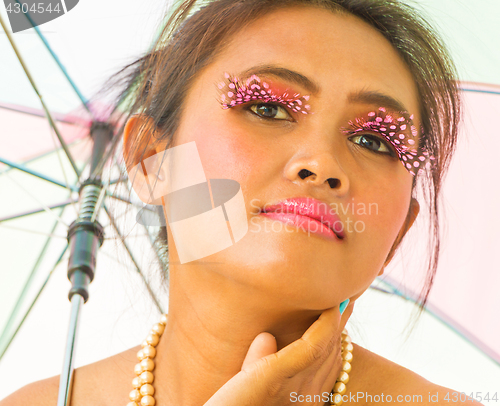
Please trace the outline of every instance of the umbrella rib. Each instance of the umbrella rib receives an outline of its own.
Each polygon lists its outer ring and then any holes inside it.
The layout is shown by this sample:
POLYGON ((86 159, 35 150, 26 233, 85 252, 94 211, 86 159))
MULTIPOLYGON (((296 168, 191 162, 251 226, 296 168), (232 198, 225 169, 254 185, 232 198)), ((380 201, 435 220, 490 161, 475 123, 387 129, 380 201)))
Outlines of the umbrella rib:
MULTIPOLYGON (((146 231, 148 238, 154 249, 155 254, 158 262, 160 266, 165 273, 167 272, 164 262, 162 258, 158 247, 154 239, 151 235, 148 228, 143 224, 142 224, 145 231, 146 231)), ((145 208, 149 209, 147 206, 143 207, 133 203, 128 199, 112 194, 110 196, 119 200, 126 202, 135 206, 135 207, 144 209, 145 208)), ((113 158, 113 162, 119 170, 120 168, 116 155, 113 158)), ((127 181, 127 178, 123 179, 127 181)))
MULTIPOLYGON (((5 217, 0 218, 0 223, 2 222, 24 217, 42 212, 46 211, 45 210, 44 208, 38 208, 40 209, 35 209, 12 215, 5 217)), ((65 207, 71 204, 75 203, 75 201, 71 199, 67 199, 66 201, 48 206, 46 207, 52 210, 58 208, 65 207)))
POLYGON ((138 208, 142 208, 144 207, 140 205, 132 202, 132 201, 124 197, 114 194, 111 192, 107 191, 107 196, 112 198, 129 204, 138 208))
MULTIPOLYGON (((36 117, 45 118, 45 114, 41 110, 35 109, 29 109, 22 106, 5 104, 0 102, 0 109, 8 110, 14 112, 36 117)), ((77 123, 79 122, 69 120, 61 115, 59 118, 57 112, 54 116, 56 121, 61 123, 83 127, 82 123, 77 123)))
MULTIPOLYGON (((25 13, 23 12, 30 22, 32 26, 35 30, 41 40, 50 54, 73 89, 90 115, 94 120, 94 116, 88 105, 88 102, 72 79, 69 75, 66 69, 50 46, 48 42, 37 26, 32 19, 29 12, 25 13)), ((16 0, 18 4, 22 5, 20 1, 16 0)), ((61 3, 64 5, 64 2, 61 3)))
POLYGON ((52 234, 45 232, 36 231, 20 227, 13 226, 2 224, 0 224, 0 228, 12 229, 13 230, 21 231, 33 234, 36 234, 53 238, 57 238, 67 240, 67 236, 52 234))
POLYGON ((49 214, 56 220, 62 224, 67 228, 70 226, 61 218, 62 217, 56 215, 50 208, 38 199, 35 195, 30 192, 18 182, 14 181, 10 175, 10 173, 7 173, 8 178, 12 181, 27 194, 34 200, 49 214))
POLYGON ((163 314, 163 310, 149 284, 141 270, 134 256, 125 240, 125 239, 119 230, 115 222, 114 217, 110 212, 106 204, 103 204, 103 207, 110 221, 110 223, 117 234, 126 250, 136 269, 136 270, 140 275, 153 301, 161 314, 163 314))
POLYGON ((500 95, 500 91, 483 90, 477 89, 473 89, 464 87, 460 88, 464 91, 471 92, 482 93, 489 94, 500 95))
MULTIPOLYGON (((500 354, 479 338, 467 330, 458 322, 444 314, 439 308, 429 303, 423 308, 426 312, 449 328, 466 341, 470 343, 478 349, 495 363, 500 366, 500 354)), ((383 282, 395 290, 395 294, 416 304, 417 304, 417 300, 413 297, 404 295, 397 289, 395 280, 385 274, 383 282)))
MULTIPOLYGON (((49 125, 49 130, 52 136, 52 141, 53 139, 55 149, 55 153, 58 159, 59 164, 60 164, 61 171, 65 181, 66 185, 69 185, 69 183, 60 154, 60 151, 58 147, 57 149, 57 144, 52 131, 50 131, 51 129, 49 125)), ((75 213, 78 217, 78 211, 75 205, 73 204, 72 208, 73 207, 75 211, 75 213)), ((68 187, 69 192, 71 193, 72 192, 70 188, 68 187)))
MULTIPOLYGON (((21 165, 25 165, 29 163, 31 163, 39 159, 46 157, 51 154, 55 152, 54 150, 49 150, 51 151, 46 151, 41 153, 38 155, 34 155, 27 159, 23 161, 21 165)), ((81 139, 80 139, 73 141, 69 144, 67 145, 72 146, 77 145, 83 141, 85 141, 81 139)), ((0 170, 0 175, 13 169, 14 168, 10 167, 3 170, 0 170)), ((76 186, 73 190, 77 190, 76 186)), ((57 147, 58 150, 62 147, 57 147)), ((66 185, 62 186, 66 188, 66 185)))
POLYGON ((67 185, 51 177, 29 168, 22 164, 19 164, 4 158, 0 157, 0 163, 6 164, 12 168, 16 169, 34 176, 64 188, 70 189, 72 191, 78 191, 78 189, 74 186, 67 185))
POLYGON ((3 20, 2 16, 0 14, 0 24, 6 34, 11 46, 15 53, 27 77, 30 82, 33 89, 37 95, 44 110, 47 118, 51 126, 53 127, 61 145, 65 152, 67 157, 75 172, 78 178, 80 177, 80 172, 69 150, 67 145, 59 131, 50 113, 35 83, 33 78, 30 73, 10 33, 3 20))
MULTIPOLYGON (((68 245, 66 244, 62 252, 56 262, 53 266, 39 290, 31 303, 29 307, 11 335, 7 338, 2 337, 2 343, 0 343, 0 361, 9 347, 27 318, 46 286, 54 272, 56 268, 60 263, 63 259, 64 255, 68 248, 68 245)), ((7 328, 3 330, 7 333, 7 328)))

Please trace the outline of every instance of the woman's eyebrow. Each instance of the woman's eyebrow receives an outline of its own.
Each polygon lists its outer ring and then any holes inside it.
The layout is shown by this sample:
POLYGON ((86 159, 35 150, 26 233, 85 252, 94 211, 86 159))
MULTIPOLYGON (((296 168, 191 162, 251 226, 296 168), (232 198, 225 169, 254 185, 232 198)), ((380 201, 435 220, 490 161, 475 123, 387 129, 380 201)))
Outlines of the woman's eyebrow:
POLYGON ((253 75, 271 75, 296 84, 307 90, 310 94, 315 95, 319 93, 320 87, 319 85, 305 76, 295 71, 277 65, 267 64, 260 65, 257 65, 239 73, 236 77, 247 78, 253 75))
POLYGON ((356 103, 371 104, 384 107, 388 109, 392 110, 396 112, 406 112, 408 111, 402 102, 392 97, 382 93, 375 91, 371 91, 361 90, 349 94, 347 99, 349 103, 356 103))
MULTIPOLYGON (((277 77, 289 82, 297 84, 305 89, 312 95, 316 95, 320 92, 321 88, 318 84, 304 75, 291 69, 272 64, 263 64, 254 66, 239 73, 236 77, 247 78, 253 75, 269 75, 277 77)), ((371 104, 379 106, 383 106, 389 109, 399 112, 408 111, 402 102, 388 95, 375 91, 360 90, 349 94, 347 99, 349 103, 356 103, 371 104)))

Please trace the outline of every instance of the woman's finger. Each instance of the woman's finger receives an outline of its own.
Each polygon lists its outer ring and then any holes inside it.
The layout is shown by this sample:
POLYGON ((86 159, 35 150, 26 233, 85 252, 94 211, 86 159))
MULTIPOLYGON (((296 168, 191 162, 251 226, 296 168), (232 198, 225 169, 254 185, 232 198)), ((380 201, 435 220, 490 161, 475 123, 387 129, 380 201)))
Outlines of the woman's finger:
POLYGON ((339 308, 338 306, 325 310, 320 316, 299 339, 280 350, 275 358, 279 372, 287 376, 293 376, 316 362, 321 364, 328 356, 336 346, 337 342, 340 338, 339 324, 341 318, 339 308))
POLYGON ((241 371, 247 368, 252 364, 258 360, 277 351, 277 345, 275 337, 271 334, 267 332, 263 332, 256 336, 256 337, 251 344, 242 365, 241 371))

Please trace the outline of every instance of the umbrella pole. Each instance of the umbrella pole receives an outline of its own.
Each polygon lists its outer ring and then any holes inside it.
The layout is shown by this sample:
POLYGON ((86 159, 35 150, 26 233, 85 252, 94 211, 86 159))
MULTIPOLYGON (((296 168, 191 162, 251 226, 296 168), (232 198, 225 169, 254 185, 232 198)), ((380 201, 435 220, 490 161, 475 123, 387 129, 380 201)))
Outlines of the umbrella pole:
POLYGON ((83 297, 76 293, 71 300, 71 311, 70 320, 67 339, 66 350, 64 358, 63 371, 60 377, 58 400, 57 406, 62 406, 69 405, 72 387, 74 368, 74 352, 76 345, 76 339, 78 328, 78 324, 81 307, 83 303, 83 297))
POLYGON ((82 305, 87 302, 89 296, 88 287, 94 277, 97 251, 102 244, 104 237, 103 228, 96 219, 105 193, 101 180, 101 171, 94 173, 96 168, 104 168, 101 164, 106 148, 112 138, 112 127, 106 123, 94 122, 91 128, 90 133, 93 143, 90 173, 91 177, 82 183, 80 189, 80 207, 78 217, 69 227, 67 236, 70 252, 68 264, 68 277, 72 284, 68 297, 71 302, 71 313, 62 372, 60 378, 58 400, 57 406, 65 406, 70 404, 74 370, 74 358, 79 319, 82 305))

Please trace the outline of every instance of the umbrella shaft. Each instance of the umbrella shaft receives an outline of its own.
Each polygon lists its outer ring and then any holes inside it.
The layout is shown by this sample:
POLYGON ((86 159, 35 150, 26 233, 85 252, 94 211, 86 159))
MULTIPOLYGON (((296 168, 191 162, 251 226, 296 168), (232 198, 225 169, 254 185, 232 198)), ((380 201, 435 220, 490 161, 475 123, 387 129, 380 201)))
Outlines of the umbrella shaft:
POLYGON ((65 353, 62 373, 60 379, 58 401, 57 406, 66 406, 70 404, 71 388, 73 380, 74 366, 74 359, 79 318, 81 307, 83 303, 83 298, 78 294, 74 294, 71 300, 71 312, 65 353))

